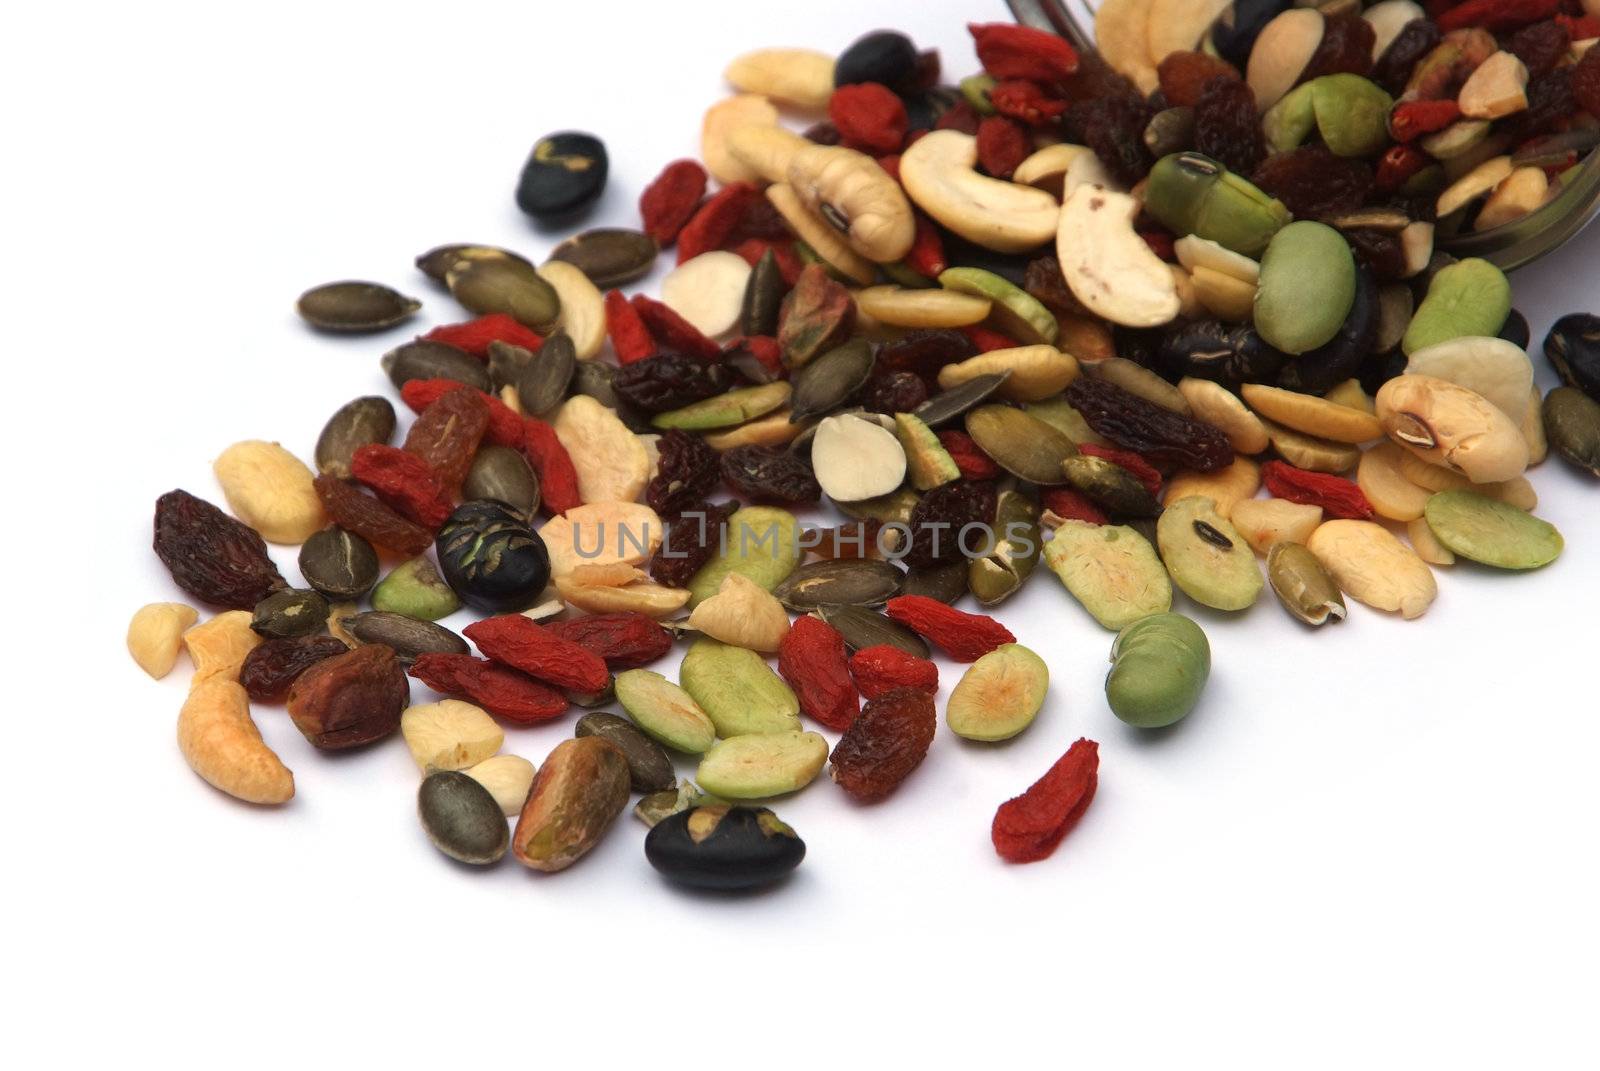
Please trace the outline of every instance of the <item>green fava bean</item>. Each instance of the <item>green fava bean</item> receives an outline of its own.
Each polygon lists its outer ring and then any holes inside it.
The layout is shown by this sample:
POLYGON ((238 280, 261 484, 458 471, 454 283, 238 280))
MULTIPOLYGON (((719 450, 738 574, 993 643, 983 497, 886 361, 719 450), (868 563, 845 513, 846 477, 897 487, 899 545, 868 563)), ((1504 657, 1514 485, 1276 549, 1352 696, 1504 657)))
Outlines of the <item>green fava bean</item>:
POLYGON ((1446 548, 1470 560, 1501 569, 1522 570, 1539 568, 1555 560, 1564 550, 1564 539, 1553 525, 1509 504, 1469 490, 1453 490, 1435 494, 1426 502, 1425 515, 1429 528, 1446 548))
POLYGON ((1356 273, 1353 255, 1347 242, 1337 230, 1315 221, 1298 221, 1282 228, 1270 241, 1261 261, 1260 278, 1254 304, 1254 325, 1265 342, 1288 354, 1303 354, 1333 340, 1355 301, 1356 273))
POLYGON ((1112 668, 1106 680, 1106 695, 1112 710, 1119 719, 1138 728, 1159 728, 1171 725, 1188 715, 1197 703, 1210 673, 1210 649, 1206 636, 1198 624, 1178 613, 1165 613, 1142 618, 1121 630, 1111 651, 1112 668))
POLYGON ((1180 237, 1191 234, 1214 241, 1251 259, 1259 256, 1272 237, 1293 218, 1288 208, 1218 162, 1199 153, 1185 152, 1162 157, 1151 171, 1147 184, 1145 210, 1180 237))
POLYGON ((1498 334, 1511 309, 1511 288, 1503 272, 1490 262, 1477 258, 1469 258, 1444 267, 1432 276, 1426 296, 1416 310, 1402 340, 1401 348, 1407 356, 1427 347, 1456 338, 1474 336, 1493 337, 1498 334))

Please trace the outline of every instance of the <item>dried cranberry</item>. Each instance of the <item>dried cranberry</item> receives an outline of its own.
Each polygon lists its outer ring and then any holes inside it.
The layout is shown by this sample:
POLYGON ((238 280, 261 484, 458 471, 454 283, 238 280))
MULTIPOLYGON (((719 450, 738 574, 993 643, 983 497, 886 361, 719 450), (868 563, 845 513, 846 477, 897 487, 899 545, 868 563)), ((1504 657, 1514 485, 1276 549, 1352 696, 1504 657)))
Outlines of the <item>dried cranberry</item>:
POLYGON ((721 546, 723 529, 738 507, 733 501, 714 505, 704 504, 684 511, 669 522, 661 545, 652 559, 649 570, 653 579, 666 586, 680 588, 685 587, 702 566, 711 560, 721 546))
POLYGON ((1576 76, 1584 65, 1557 68, 1529 81, 1526 90, 1528 105, 1524 111, 1514 114, 1505 121, 1505 128, 1513 142, 1520 142, 1550 131, 1578 110, 1578 99, 1574 88, 1579 84, 1585 85, 1592 103, 1600 104, 1600 86, 1595 84, 1600 81, 1600 58, 1589 60, 1596 53, 1592 47, 1584 59, 1589 65, 1581 82, 1576 76))
MULTIPOLYGON (((1576 102, 1585 111, 1595 118, 1600 119, 1600 46, 1592 46, 1585 53, 1582 59, 1571 71, 1569 82, 1571 92, 1576 102)), ((1532 96, 1530 92, 1530 109, 1532 106, 1532 96)))
POLYGON ((913 331, 882 346, 878 352, 877 367, 886 371, 906 371, 925 378, 932 378, 946 365, 964 360, 976 355, 978 351, 968 337, 959 331, 947 329, 924 329, 913 331))
POLYGON ((1169 54, 1158 66, 1158 75, 1162 94, 1168 107, 1193 106, 1198 103, 1207 86, 1216 78, 1239 80, 1239 73, 1231 64, 1201 51, 1180 51, 1169 54))

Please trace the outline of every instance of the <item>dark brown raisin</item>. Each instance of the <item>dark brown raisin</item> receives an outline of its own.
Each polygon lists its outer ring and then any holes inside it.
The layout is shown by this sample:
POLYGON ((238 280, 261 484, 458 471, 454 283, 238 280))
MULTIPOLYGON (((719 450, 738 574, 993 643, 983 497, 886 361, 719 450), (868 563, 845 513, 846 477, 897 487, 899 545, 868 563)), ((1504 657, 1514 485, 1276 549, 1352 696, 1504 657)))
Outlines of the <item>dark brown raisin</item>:
POLYGON ((1162 93, 1167 107, 1196 105, 1209 83, 1218 77, 1239 81, 1240 74, 1232 65, 1221 59, 1201 51, 1171 52, 1157 68, 1162 93))
POLYGON ((1066 400, 1079 411, 1092 429, 1116 445, 1143 454, 1149 460, 1170 462, 1204 472, 1214 471, 1232 463, 1234 454, 1228 438, 1218 429, 1156 405, 1109 382, 1080 376, 1066 391, 1066 400))
POLYGON ((978 353, 977 348, 963 332, 947 329, 924 329, 912 331, 897 339, 884 343, 879 349, 876 368, 889 372, 905 371, 931 380, 946 365, 968 359, 978 353))
POLYGON ((1417 18, 1406 24, 1394 40, 1378 59, 1372 70, 1371 79, 1393 96, 1398 97, 1404 90, 1417 63, 1439 43, 1442 34, 1433 22, 1425 18, 1417 18))
POLYGON ((433 545, 433 535, 427 529, 411 522, 374 497, 331 475, 324 474, 315 478, 314 485, 319 497, 335 524, 362 537, 371 543, 411 556, 423 553, 433 545))
POLYGON ((1366 75, 1372 68, 1371 52, 1375 41, 1375 31, 1372 25, 1355 13, 1349 12, 1327 16, 1324 21, 1324 32, 1318 47, 1308 62, 1299 80, 1304 82, 1330 74, 1347 73, 1366 75))
POLYGON ((1576 103, 1592 117, 1600 119, 1600 46, 1592 46, 1587 50, 1582 58, 1570 72, 1569 87, 1576 103))
POLYGON ((407 434, 403 449, 426 462, 449 493, 456 493, 465 479, 489 423, 488 404, 477 390, 464 386, 445 393, 421 412, 407 434))
POLYGON ((670 517, 705 501, 720 480, 719 453, 702 439, 675 428, 666 432, 658 443, 659 462, 656 475, 651 478, 646 489, 645 502, 662 517, 670 517))
POLYGON ((976 553, 981 549, 985 527, 994 519, 996 492, 993 483, 986 481, 959 481, 933 489, 922 497, 912 511, 908 523, 911 530, 910 544, 902 558, 910 569, 921 569, 976 553))
POLYGON ((1084 101, 1099 98, 1112 97, 1138 99, 1142 96, 1132 82, 1115 70, 1096 51, 1084 51, 1079 54, 1078 70, 1058 85, 1063 95, 1069 101, 1084 101))
POLYGON ((1195 147, 1199 152, 1223 163, 1228 169, 1241 174, 1249 174, 1266 156, 1266 144, 1254 94, 1248 85, 1238 79, 1223 77, 1213 79, 1205 88, 1195 106, 1195 147))
POLYGON ((1517 31, 1505 42, 1505 48, 1523 62, 1531 79, 1541 76, 1554 69, 1565 56, 1571 42, 1571 37, 1566 27, 1552 19, 1532 24, 1517 31))
POLYGON ((1372 170, 1362 161, 1336 156, 1324 146, 1307 146, 1267 157, 1252 173, 1252 180, 1260 189, 1282 201, 1296 217, 1314 219, 1340 212, 1352 211, 1361 206, 1373 185, 1372 170))
POLYGON ((910 413, 929 398, 929 385, 919 376, 907 371, 886 371, 880 364, 856 395, 856 403, 868 411, 892 416, 897 413, 910 413))
POLYGON ((1059 260, 1055 254, 1046 254, 1030 260, 1026 266, 1023 290, 1055 312, 1071 315, 1085 315, 1085 309, 1067 286, 1059 260))
POLYGON ((251 609, 265 596, 288 586, 269 557, 264 539, 254 530, 208 502, 182 490, 172 490, 157 500, 154 518, 154 550, 180 588, 204 602, 232 609, 251 609))
POLYGON ((897 688, 869 701, 841 737, 830 756, 832 778, 852 797, 865 803, 883 799, 908 777, 924 759, 936 733, 937 718, 933 696, 927 691, 911 688, 897 688))
POLYGON ((816 502, 821 497, 821 490, 809 464, 799 456, 778 448, 757 446, 739 446, 726 451, 721 458, 721 470, 723 478, 731 488, 753 500, 797 504, 816 502))
POLYGON ((1355 229, 1342 232, 1358 260, 1366 264, 1379 280, 1384 282, 1397 281, 1407 274, 1406 257, 1397 235, 1370 229, 1355 229))
POLYGON ((697 571, 713 558, 721 546, 723 529, 737 508, 737 503, 727 502, 715 505, 705 504, 686 510, 668 522, 662 544, 652 559, 649 569, 652 578, 663 585, 680 588, 687 586, 697 571))
POLYGON ((829 121, 824 120, 816 123, 806 129, 801 135, 807 140, 819 145, 830 146, 838 146, 842 139, 839 131, 835 125, 829 121))
POLYGON ((1117 180, 1130 187, 1138 183, 1152 167, 1153 161, 1143 139, 1143 132, 1155 111, 1144 101, 1122 97, 1101 97, 1073 104, 1066 115, 1067 126, 1074 138, 1091 149, 1117 180))
MULTIPOLYGON (((1526 109, 1511 116, 1505 122, 1505 131, 1515 143, 1549 132, 1579 109, 1574 87, 1574 74, 1583 68, 1581 64, 1574 67, 1562 67, 1530 80, 1526 89, 1528 104, 1526 109)), ((1589 72, 1594 72, 1600 64, 1600 58, 1590 62, 1589 72)), ((1600 81, 1600 74, 1590 73, 1590 82, 1600 81)))
POLYGON ((675 353, 650 357, 621 366, 613 375, 611 386, 617 397, 639 412, 657 414, 686 406, 724 392, 729 388, 728 368, 720 364, 708 364, 695 358, 675 353))
POLYGON ((239 680, 253 701, 274 703, 283 701, 290 687, 299 676, 317 662, 346 652, 350 649, 338 638, 323 635, 288 639, 268 639, 252 649, 243 662, 239 680))

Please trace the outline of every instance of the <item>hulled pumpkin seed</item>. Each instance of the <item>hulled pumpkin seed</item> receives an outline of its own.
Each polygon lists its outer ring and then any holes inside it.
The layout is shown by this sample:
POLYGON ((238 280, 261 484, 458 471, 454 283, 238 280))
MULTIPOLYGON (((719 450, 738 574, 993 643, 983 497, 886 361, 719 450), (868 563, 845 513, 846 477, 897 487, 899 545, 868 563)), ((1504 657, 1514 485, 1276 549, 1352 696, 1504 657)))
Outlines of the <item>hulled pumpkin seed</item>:
POLYGON ((964 557, 951 561, 907 572, 901 584, 901 594, 929 597, 951 605, 968 592, 969 588, 968 562, 964 557))
POLYGON ((731 800, 762 799, 796 792, 814 780, 827 760, 828 744, 819 733, 795 730, 742 735, 719 742, 701 759, 695 780, 710 792, 731 800))
POLYGON ((1242 610, 1252 605, 1259 594, 1263 583, 1252 549, 1231 523, 1218 513, 1212 500, 1203 496, 1189 496, 1167 505, 1157 523, 1158 546, 1168 572, 1180 589, 1201 604, 1222 610, 1242 610))
POLYGON ((776 335, 781 303, 787 289, 774 252, 769 248, 761 256, 747 281, 740 314, 740 326, 742 334, 747 337, 776 335))
POLYGON ((320 530, 303 544, 298 556, 298 565, 303 577, 311 587, 332 601, 348 602, 358 600, 370 590, 377 581, 379 566, 377 553, 370 543, 356 534, 335 526, 320 530))
POLYGON ((777 733, 800 729, 799 705, 795 694, 758 653, 702 637, 691 645, 680 667, 679 682, 716 726, 718 736, 727 738, 750 734, 777 733))
POLYGON ((806 612, 825 604, 864 606, 880 605, 900 592, 902 573, 887 562, 864 559, 838 559, 818 561, 802 566, 771 592, 791 611, 806 612))
POLYGON ((561 312, 559 297, 554 289, 527 263, 503 258, 491 258, 459 263, 448 272, 446 282, 452 294, 468 310, 480 315, 499 313, 508 315, 536 331, 545 332, 554 326, 561 312))
POLYGON ((567 396, 577 361, 574 343, 565 333, 559 332, 546 339, 542 347, 522 365, 514 382, 519 406, 526 414, 541 414, 553 409, 567 396))
POLYGON ((655 241, 641 232, 619 228, 597 228, 580 233, 560 243, 552 253, 550 259, 567 262, 577 267, 598 287, 604 289, 616 287, 644 276, 653 266, 658 250, 655 241))
POLYGON ((442 378, 456 381, 486 392, 492 390, 492 382, 484 363, 469 353, 444 343, 419 339, 396 348, 385 354, 381 360, 381 366, 396 387, 401 389, 409 381, 442 378))
POLYGON ((1473 491, 1456 490, 1437 493, 1428 500, 1425 515, 1429 527, 1440 542, 1451 551, 1470 560, 1502 569, 1519 570, 1539 568, 1555 560, 1563 550, 1564 540, 1555 527, 1523 510, 1473 491))
POLYGON ((274 638, 289 638, 309 635, 322 630, 330 611, 328 601, 315 590, 284 589, 269 595, 254 606, 250 628, 259 635, 274 638))
POLYGON ((452 631, 433 622, 424 621, 402 614, 385 611, 371 611, 349 615, 341 621, 344 631, 359 644, 379 644, 392 648, 400 661, 408 664, 419 655, 427 653, 466 654, 469 650, 467 642, 452 631))
POLYGON ((1345 619, 1347 611, 1340 589, 1314 554, 1301 543, 1283 541, 1272 544, 1267 557, 1268 578, 1275 595, 1290 614, 1306 624, 1315 627, 1345 619))
POLYGON ((1542 407, 1545 427, 1550 449, 1571 463, 1600 477, 1600 404, 1572 386, 1554 388, 1546 397, 1542 407))
POLYGON ((518 254, 498 247, 475 244, 451 244, 433 248, 415 258, 415 266, 431 279, 442 285, 446 283, 449 272, 456 267, 475 260, 506 259, 526 264, 531 268, 532 264, 518 254))
POLYGON ((1007 371, 975 377, 929 399, 912 413, 930 428, 936 428, 966 414, 985 401, 1004 385, 1011 373, 1007 371))
POLYGON ((1014 488, 999 493, 994 524, 977 557, 964 564, 969 587, 982 605, 994 606, 1018 590, 1036 567, 1042 551, 1041 531, 1038 522, 1039 508, 1030 498, 1014 488))
POLYGON ((1114 518, 1150 518, 1160 515, 1161 506, 1143 483, 1121 466, 1102 458, 1088 455, 1077 455, 1066 458, 1060 465, 1068 483, 1104 509, 1114 518))
POLYGON ((379 331, 403 322, 420 309, 422 303, 381 284, 356 281, 344 281, 318 286, 303 293, 297 301, 297 312, 306 322, 322 330, 353 333, 379 331))
POLYGON ((768 384, 738 389, 674 410, 658 414, 652 420, 653 427, 664 430, 677 429, 691 431, 704 431, 736 426, 789 405, 792 388, 787 381, 776 381, 768 384))
POLYGON ((857 338, 830 350, 808 363, 792 376, 793 391, 790 402, 790 423, 800 424, 829 412, 840 406, 865 383, 873 368, 874 356, 870 343, 865 338, 857 338))
POLYGON ((487 788, 468 775, 458 771, 437 771, 424 778, 418 792, 418 813, 425 832, 435 847, 451 858, 470 865, 488 865, 499 861, 509 848, 510 831, 501 808, 487 788))
POLYGON ((519 451, 504 446, 488 445, 479 449, 462 487, 462 497, 466 500, 490 499, 506 503, 530 517, 537 511, 540 501, 540 487, 537 477, 527 460, 519 451))
POLYGON ((316 443, 314 456, 319 472, 348 480, 351 474, 350 467, 354 452, 362 446, 372 444, 388 444, 396 425, 396 415, 392 404, 385 398, 378 396, 364 396, 347 403, 333 414, 323 428, 316 443))
POLYGON ((576 737, 598 736, 608 740, 620 749, 627 760, 632 788, 637 792, 648 793, 671 788, 676 776, 672 762, 659 745, 640 730, 632 721, 614 714, 592 711, 580 718, 575 727, 576 737))
POLYGON ((1018 409, 1002 405, 984 405, 967 413, 965 424, 968 433, 982 450, 1004 469, 1021 479, 1040 485, 1057 485, 1067 482, 1062 463, 1077 454, 1077 448, 1068 437, 1056 429, 1018 409))
POLYGON ((918 658, 929 658, 929 649, 925 641, 909 628, 879 613, 860 607, 823 605, 814 612, 825 622, 838 631, 852 651, 886 643, 918 658))

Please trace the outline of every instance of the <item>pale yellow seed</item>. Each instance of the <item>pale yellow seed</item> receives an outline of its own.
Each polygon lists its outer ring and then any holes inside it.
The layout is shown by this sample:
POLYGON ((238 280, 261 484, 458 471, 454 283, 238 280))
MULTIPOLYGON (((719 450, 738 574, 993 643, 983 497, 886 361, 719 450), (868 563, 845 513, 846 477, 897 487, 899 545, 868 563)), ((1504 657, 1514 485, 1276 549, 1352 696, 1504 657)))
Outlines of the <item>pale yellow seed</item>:
POLYGON ((1303 434, 1340 443, 1359 444, 1380 438, 1384 431, 1376 416, 1371 413, 1324 398, 1260 384, 1244 384, 1240 390, 1245 402, 1260 415, 1303 434))
POLYGON ((1455 564, 1456 555, 1441 543, 1428 524, 1425 518, 1415 518, 1406 523, 1407 536, 1412 548, 1423 561, 1433 566, 1449 566, 1455 564))
POLYGON ((1376 444, 1362 455, 1358 468, 1356 482, 1376 512, 1381 516, 1395 521, 1408 522, 1422 517, 1428 499, 1434 492, 1411 481, 1403 472, 1401 458, 1407 454, 1396 444, 1385 442, 1376 444))
POLYGON ((136 612, 129 623, 126 639, 128 650, 135 661, 152 679, 161 679, 173 669, 182 645, 182 636, 198 619, 198 611, 185 604, 169 602, 147 604, 136 612))
POLYGON ((1541 463, 1548 455, 1548 441, 1543 418, 1542 399, 1539 389, 1536 384, 1531 390, 1529 403, 1520 426, 1523 436, 1527 443, 1530 467, 1541 463))
POLYGON ((1407 620, 1424 614, 1437 595, 1437 585, 1430 569, 1415 552, 1380 524, 1367 521, 1338 519, 1325 522, 1312 534, 1307 545, 1347 595, 1375 609, 1400 612, 1407 620))
POLYGON ((1285 460, 1296 467, 1312 471, 1336 474, 1343 473, 1356 466, 1361 456, 1361 450, 1355 445, 1330 441, 1301 433, 1264 419, 1262 422, 1272 445, 1285 460))
POLYGON ((262 637, 251 629, 252 613, 242 610, 234 610, 220 613, 204 623, 191 627, 181 635, 195 668, 193 680, 197 682, 213 677, 237 681, 246 656, 262 641, 262 637))
POLYGON ((991 301, 970 295, 942 289, 906 289, 892 284, 864 288, 854 295, 858 309, 881 324, 910 328, 954 328, 980 323, 989 316, 991 301))
POLYGON ((1275 543, 1284 542, 1305 543, 1322 522, 1322 511, 1320 507, 1274 498, 1262 499, 1246 499, 1235 504, 1229 520, 1256 552, 1265 555, 1275 543))
POLYGON ((1165 501, 1171 503, 1190 496, 1202 496, 1212 500, 1217 514, 1228 520, 1237 504, 1254 496, 1261 486, 1260 467, 1247 457, 1236 457, 1231 464, 1213 472, 1206 473, 1183 471, 1176 474, 1166 482, 1165 501))
POLYGON ((981 376, 1009 372, 1010 376, 997 392, 1000 397, 1016 402, 1036 402, 1051 398, 1060 393, 1078 377, 1080 366, 1074 357, 1049 345, 1034 345, 993 350, 945 367, 939 371, 938 381, 940 388, 947 390, 981 376))
POLYGON ((768 415, 724 431, 707 433, 702 437, 714 450, 725 451, 738 446, 780 446, 791 442, 806 428, 807 424, 790 422, 790 409, 784 408, 768 415))
POLYGON ((1218 428, 1226 434, 1234 450, 1238 453, 1253 455, 1264 451, 1270 446, 1266 430, 1259 418, 1232 392, 1214 381, 1185 376, 1178 384, 1178 389, 1189 404, 1194 418, 1218 428))
POLYGON ((572 340, 577 358, 581 360, 592 359, 599 354, 607 336, 603 294, 578 267, 563 261, 548 261, 535 270, 557 293, 562 308, 557 326, 572 340))
POLYGON ((730 131, 747 126, 777 126, 779 118, 777 108, 763 97, 750 94, 740 94, 714 104, 704 115, 701 134, 701 155, 707 169, 715 179, 725 184, 740 182, 760 183, 762 176, 737 158, 730 150, 727 143, 730 131))
POLYGON ((1185 415, 1190 415, 1190 405, 1186 397, 1173 385, 1149 369, 1127 358, 1115 357, 1085 367, 1084 372, 1092 378, 1109 382, 1163 408, 1185 415))
POLYGON ((877 266, 853 250, 839 233, 824 220, 806 209, 796 192, 787 183, 778 183, 768 187, 765 195, 801 240, 805 242, 819 257, 849 278, 864 286, 872 283, 877 275, 877 266))
POLYGON ((302 544, 329 522, 314 486, 314 475, 304 463, 276 442, 248 440, 231 445, 213 464, 214 472, 232 512, 269 542, 283 544, 302 544))
POLYGON ((1204 265, 1196 264, 1188 269, 1197 300, 1215 317, 1228 322, 1241 323, 1252 318, 1257 286, 1253 283, 1236 278, 1204 265))
POLYGON ((615 412, 589 395, 576 395, 565 402, 557 412, 552 424, 557 436, 570 455, 577 474, 579 495, 584 502, 633 502, 642 493, 649 478, 650 466, 649 456, 635 433, 616 416, 615 412))
POLYGON ((1363 390, 1358 379, 1349 379, 1337 385, 1325 394, 1324 398, 1329 401, 1375 415, 1375 400, 1363 390))

